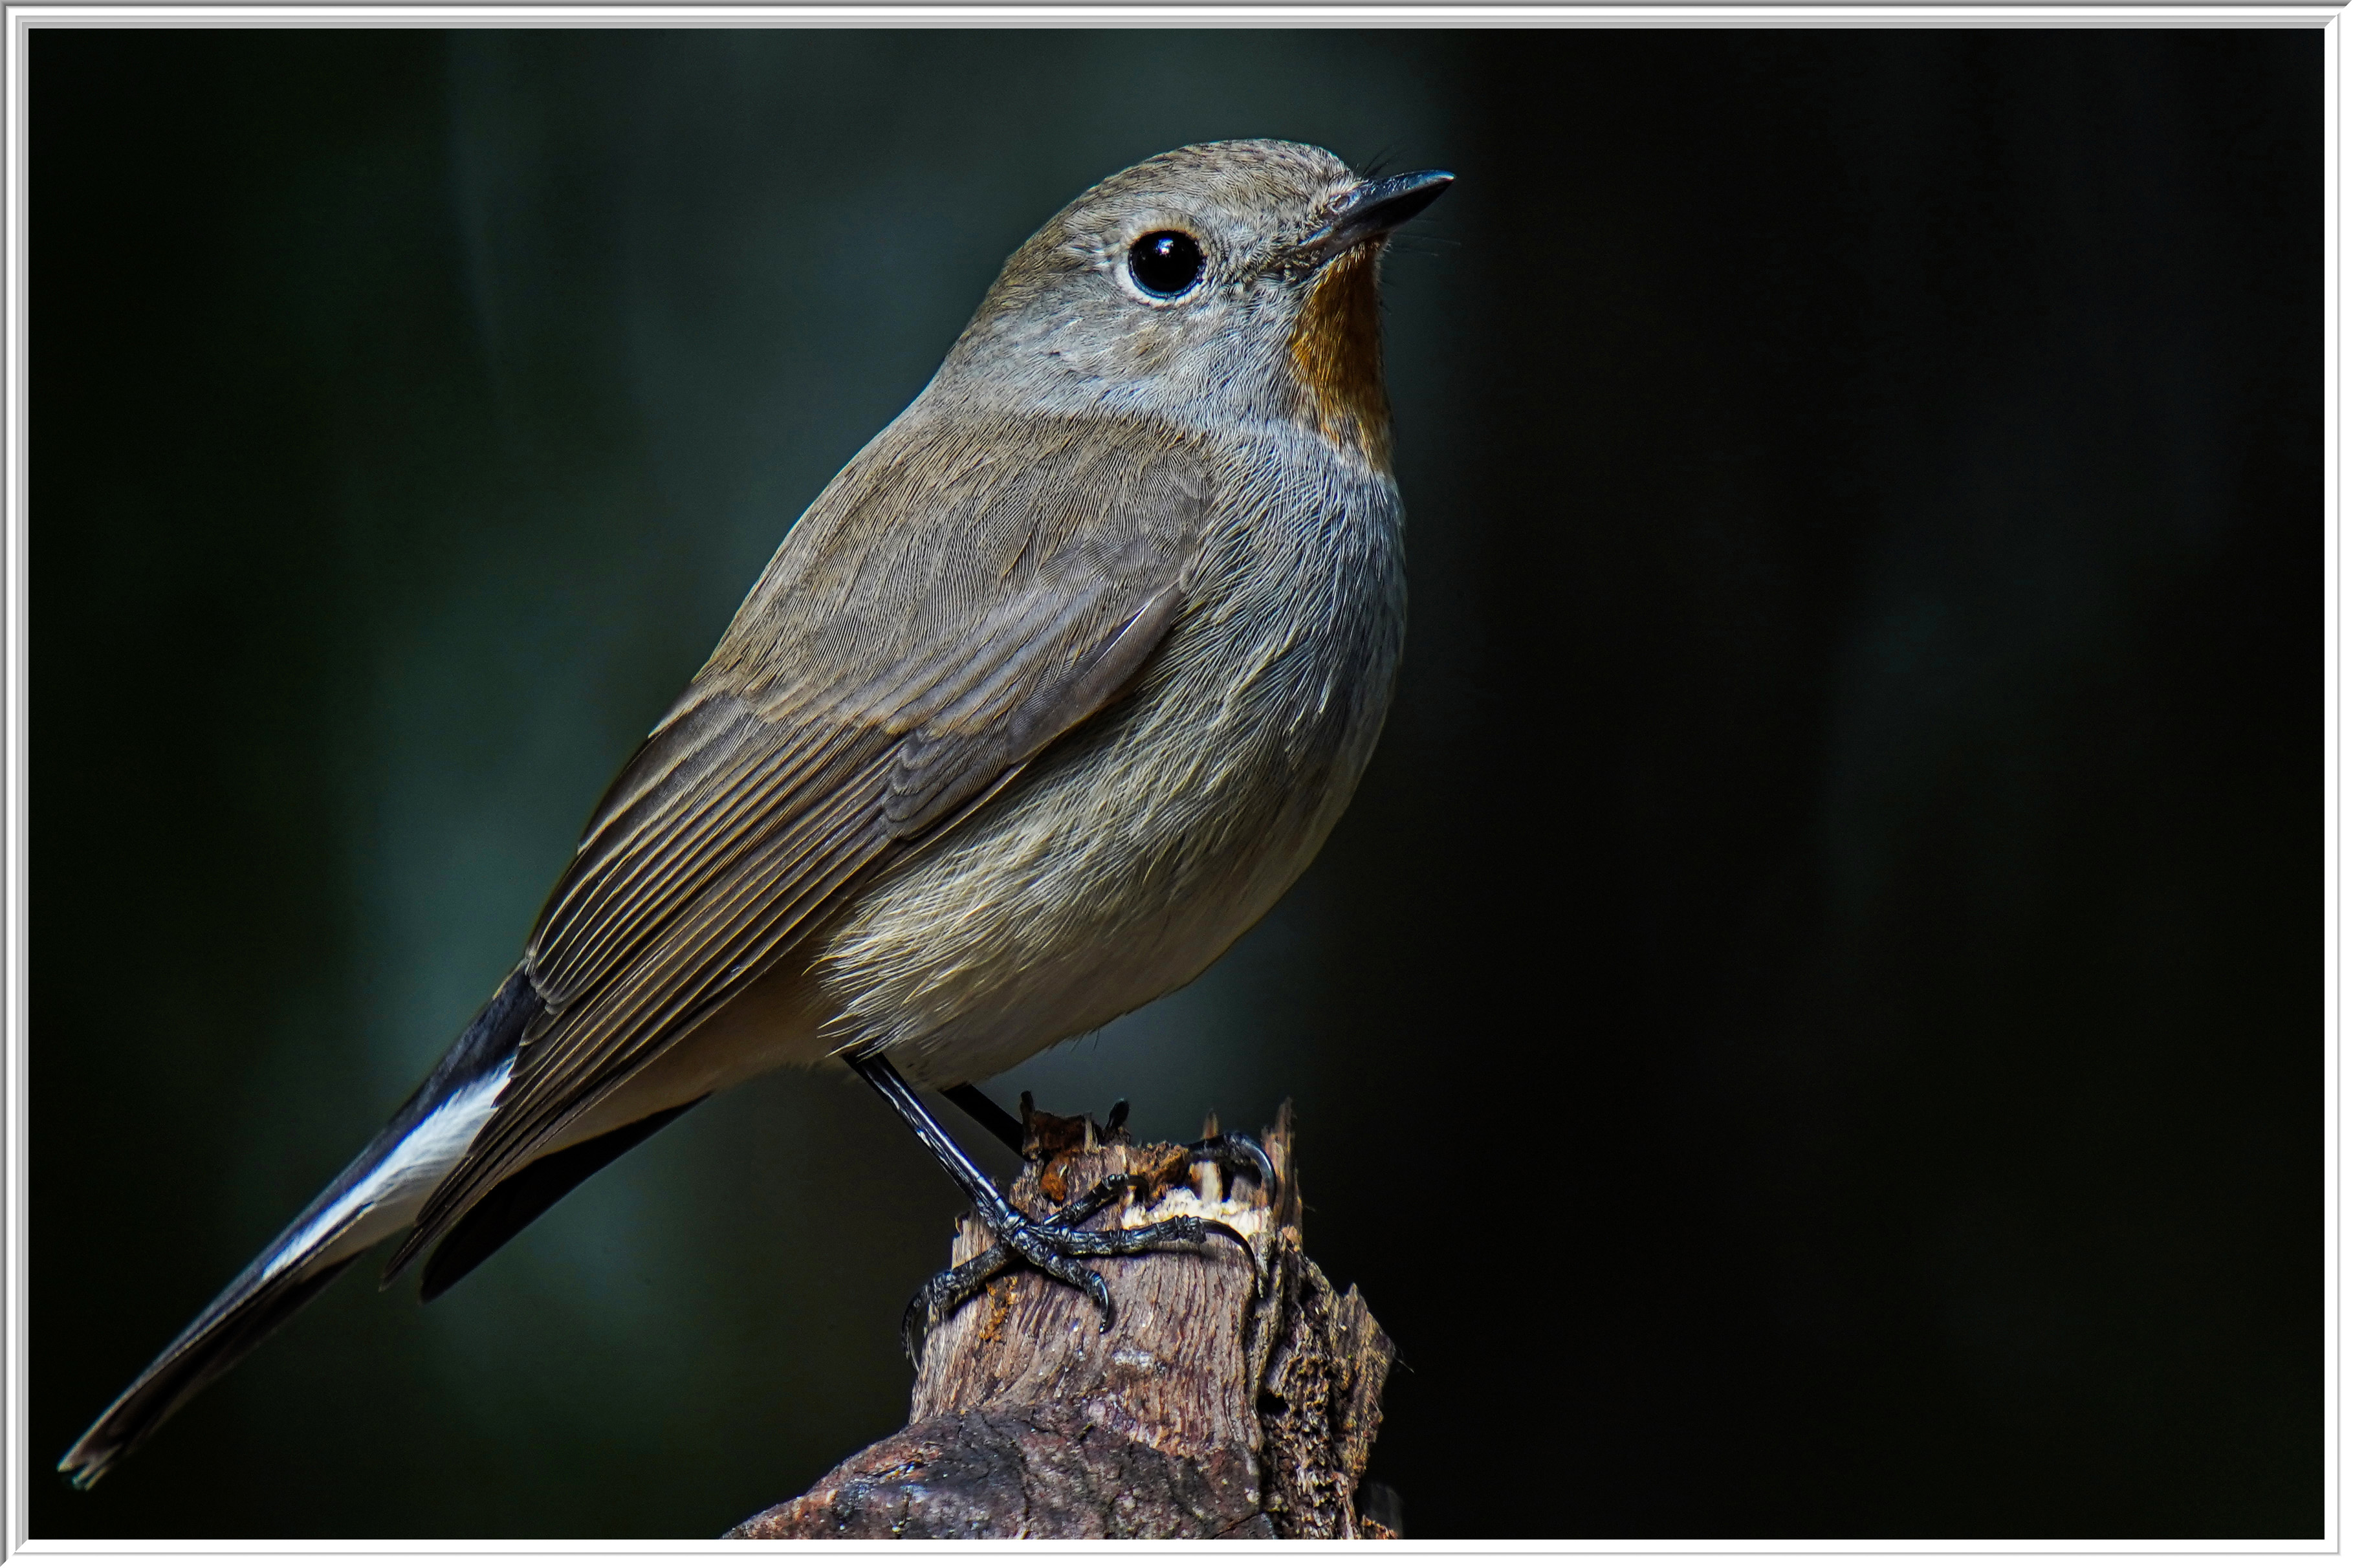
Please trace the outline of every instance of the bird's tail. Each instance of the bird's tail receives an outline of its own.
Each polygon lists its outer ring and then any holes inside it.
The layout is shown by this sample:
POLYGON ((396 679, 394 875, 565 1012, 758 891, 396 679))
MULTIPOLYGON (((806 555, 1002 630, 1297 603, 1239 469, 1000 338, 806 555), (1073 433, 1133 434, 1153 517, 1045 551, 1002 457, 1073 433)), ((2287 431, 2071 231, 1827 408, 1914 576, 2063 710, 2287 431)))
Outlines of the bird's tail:
POLYGON ((541 1005, 520 967, 488 1003, 439 1065, 367 1147, 201 1312, 110 1406, 58 1464, 77 1487, 87 1488, 145 1439, 195 1394, 226 1372, 327 1286, 375 1242, 406 1226, 487 1120, 512 1068, 517 1044, 541 1005))

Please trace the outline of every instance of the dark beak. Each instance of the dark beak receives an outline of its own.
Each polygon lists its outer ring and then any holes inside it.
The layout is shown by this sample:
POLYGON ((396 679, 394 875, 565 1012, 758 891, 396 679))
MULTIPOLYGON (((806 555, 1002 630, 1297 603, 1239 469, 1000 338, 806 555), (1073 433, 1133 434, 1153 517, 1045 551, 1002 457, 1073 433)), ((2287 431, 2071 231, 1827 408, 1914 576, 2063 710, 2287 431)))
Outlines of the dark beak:
POLYGON ((1423 211, 1443 195, 1456 177, 1449 171, 1428 170, 1366 181, 1343 193, 1333 204, 1326 226, 1310 238, 1303 247, 1326 259, 1365 241, 1388 235, 1423 211))

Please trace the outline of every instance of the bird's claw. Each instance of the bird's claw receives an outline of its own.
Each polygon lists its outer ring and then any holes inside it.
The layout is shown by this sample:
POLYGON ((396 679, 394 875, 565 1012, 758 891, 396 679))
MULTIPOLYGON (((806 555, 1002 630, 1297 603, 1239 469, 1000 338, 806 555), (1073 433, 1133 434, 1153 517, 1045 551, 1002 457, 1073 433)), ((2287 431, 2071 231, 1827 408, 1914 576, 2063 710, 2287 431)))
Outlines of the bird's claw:
POLYGON ((1258 1140, 1240 1132, 1219 1132, 1185 1146, 1196 1163, 1214 1163, 1229 1173, 1251 1176, 1263 1188, 1271 1193, 1276 1184, 1276 1174, 1271 1157, 1258 1140))
POLYGON ((1106 1178, 1077 1200, 1043 1220, 1033 1219, 1007 1205, 991 1246, 969 1260, 933 1277, 911 1300, 902 1321, 902 1345, 910 1361, 920 1368, 923 1345, 935 1327, 997 1275, 1018 1262, 1084 1292, 1101 1311, 1100 1331, 1109 1331, 1116 1321, 1116 1310, 1103 1278, 1077 1259, 1131 1256, 1177 1246, 1198 1245, 1218 1236, 1233 1241, 1250 1258, 1258 1289, 1263 1289, 1262 1269, 1256 1250, 1238 1229, 1221 1221, 1187 1215, 1129 1229, 1087 1230, 1076 1228, 1134 1188, 1139 1178, 1123 1175, 1106 1178))

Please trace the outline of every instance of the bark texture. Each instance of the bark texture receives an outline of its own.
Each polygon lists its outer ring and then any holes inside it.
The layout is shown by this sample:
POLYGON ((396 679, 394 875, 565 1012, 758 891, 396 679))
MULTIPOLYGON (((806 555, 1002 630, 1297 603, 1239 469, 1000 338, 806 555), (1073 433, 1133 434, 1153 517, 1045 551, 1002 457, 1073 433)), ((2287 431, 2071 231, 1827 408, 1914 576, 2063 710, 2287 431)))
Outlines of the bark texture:
MULTIPOLYGON (((1358 1491, 1375 1434, 1391 1347, 1355 1289, 1338 1293, 1303 1252, 1289 1106, 1262 1140, 1279 1174, 1274 1193, 1191 1159, 1179 1145, 1137 1145, 1085 1120, 1027 1113, 1029 1162, 1009 1194, 1018 1207, 1042 1217, 1114 1173, 1143 1176, 1143 1190, 1089 1223, 1133 1227, 1186 1214, 1219 1219, 1249 1238, 1254 1259, 1222 1237, 1193 1249, 1096 1260, 1119 1314, 1108 1332, 1082 1292, 1028 1271, 1002 1274, 939 1325, 923 1352, 909 1426, 844 1461, 803 1496, 768 1510, 729 1532, 733 1539, 1154 1538, 1354 1538, 1398 1533, 1359 1517, 1358 1491)), ((959 1264, 990 1247, 990 1234, 968 1216, 960 1226, 952 1259, 959 1264)))

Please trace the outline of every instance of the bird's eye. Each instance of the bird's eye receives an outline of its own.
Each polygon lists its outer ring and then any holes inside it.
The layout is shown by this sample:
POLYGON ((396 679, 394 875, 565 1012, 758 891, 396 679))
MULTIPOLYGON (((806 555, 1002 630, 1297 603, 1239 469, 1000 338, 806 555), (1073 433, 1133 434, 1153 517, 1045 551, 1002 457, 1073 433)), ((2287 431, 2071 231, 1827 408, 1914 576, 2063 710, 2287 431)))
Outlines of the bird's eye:
POLYGON ((1201 276, 1205 260, 1198 243, 1190 236, 1180 231, 1166 230, 1145 235, 1133 245, 1129 253, 1129 270, 1135 283, 1145 292, 1161 298, 1174 298, 1188 290, 1201 276))

